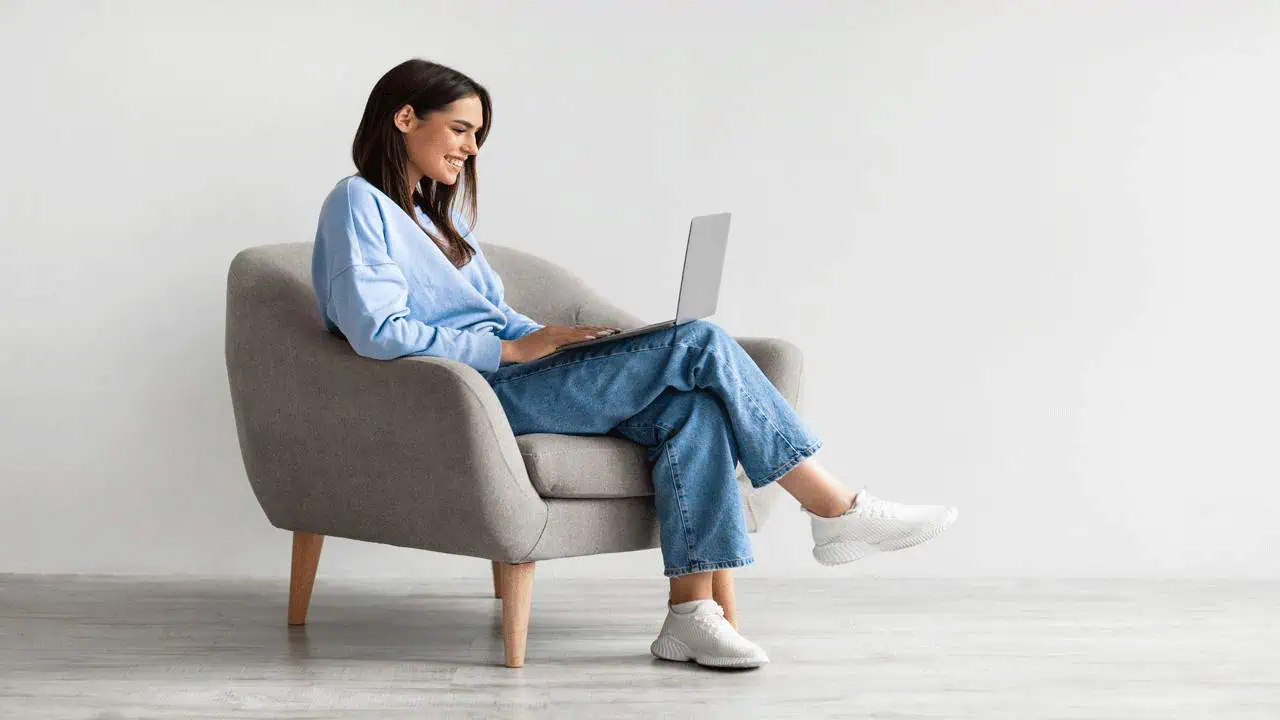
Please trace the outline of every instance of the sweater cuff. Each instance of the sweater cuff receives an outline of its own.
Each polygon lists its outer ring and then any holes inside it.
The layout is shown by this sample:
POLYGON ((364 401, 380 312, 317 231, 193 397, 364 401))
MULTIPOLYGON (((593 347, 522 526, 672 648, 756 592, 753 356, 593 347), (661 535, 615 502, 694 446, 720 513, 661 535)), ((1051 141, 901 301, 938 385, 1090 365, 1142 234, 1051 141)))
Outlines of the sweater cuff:
POLYGON ((479 332, 475 344, 475 350, 470 364, 478 370, 490 372, 499 368, 501 357, 502 341, 498 336, 485 332, 479 332))

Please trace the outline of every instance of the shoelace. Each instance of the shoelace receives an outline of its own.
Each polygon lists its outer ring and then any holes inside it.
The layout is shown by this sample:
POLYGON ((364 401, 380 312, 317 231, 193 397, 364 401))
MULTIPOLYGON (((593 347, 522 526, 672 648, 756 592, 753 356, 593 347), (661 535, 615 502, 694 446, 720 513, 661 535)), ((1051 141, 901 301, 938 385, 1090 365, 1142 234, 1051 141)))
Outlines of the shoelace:
POLYGON ((900 504, 882 500, 871 495, 865 487, 858 494, 855 510, 858 514, 862 514, 869 517, 885 519, 898 517, 897 510, 900 504))
POLYGON ((722 608, 718 606, 711 612, 704 612, 696 614, 692 619, 700 625, 708 629, 714 638, 718 640, 726 638, 736 634, 732 627, 724 617, 722 608))

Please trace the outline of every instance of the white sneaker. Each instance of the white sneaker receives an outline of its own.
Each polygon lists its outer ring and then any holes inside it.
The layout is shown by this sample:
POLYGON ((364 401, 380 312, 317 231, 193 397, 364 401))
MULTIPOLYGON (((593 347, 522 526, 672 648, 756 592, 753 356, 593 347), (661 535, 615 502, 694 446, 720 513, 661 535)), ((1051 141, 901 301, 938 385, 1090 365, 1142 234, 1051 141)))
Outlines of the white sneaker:
POLYGON ((651 645, 651 653, 657 658, 675 661, 693 661, 704 666, 738 668, 754 668, 768 663, 768 657, 762 649, 739 634, 724 616, 724 610, 712 599, 697 600, 691 612, 680 614, 669 607, 666 619, 657 638, 651 645))
POLYGON ((924 542, 939 534, 953 523, 958 515, 958 509, 952 506, 930 505, 907 505, 885 501, 871 496, 864 487, 857 493, 854 505, 842 515, 832 518, 825 518, 802 508, 811 518, 811 525, 815 544, 813 555, 822 565, 835 565, 850 562, 878 552, 904 549, 924 542))

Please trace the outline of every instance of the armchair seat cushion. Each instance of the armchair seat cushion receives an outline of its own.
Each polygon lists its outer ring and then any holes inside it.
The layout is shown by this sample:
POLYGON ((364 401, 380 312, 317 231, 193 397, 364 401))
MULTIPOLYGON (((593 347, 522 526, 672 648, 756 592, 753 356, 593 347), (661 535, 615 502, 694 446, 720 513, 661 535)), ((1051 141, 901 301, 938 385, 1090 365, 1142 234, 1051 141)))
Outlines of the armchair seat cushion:
MULTIPOLYGON (((548 433, 532 433, 515 437, 534 490, 544 498, 576 499, 585 498, 625 498, 653 496, 652 465, 647 458, 647 448, 627 439, 606 435, 572 435, 548 433)), ((739 463, 738 470, 739 482, 745 478, 739 463)))

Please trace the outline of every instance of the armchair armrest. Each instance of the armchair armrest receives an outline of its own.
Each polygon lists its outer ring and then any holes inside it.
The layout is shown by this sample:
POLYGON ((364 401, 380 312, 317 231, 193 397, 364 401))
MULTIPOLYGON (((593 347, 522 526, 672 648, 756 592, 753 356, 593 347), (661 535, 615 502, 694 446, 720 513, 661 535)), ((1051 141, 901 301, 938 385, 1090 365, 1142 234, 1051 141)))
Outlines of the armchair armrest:
MULTIPOLYGON (((250 440, 244 457, 254 491, 273 525, 287 529, 511 562, 521 562, 535 546, 547 522, 548 508, 531 484, 507 417, 491 388, 474 368, 452 359, 414 356, 384 362, 347 353, 334 360, 296 369, 306 380, 279 390, 290 395, 284 413, 252 413, 255 402, 247 393, 237 401, 246 420, 240 434, 250 440)), ((279 397, 261 407, 281 407, 279 397)))

